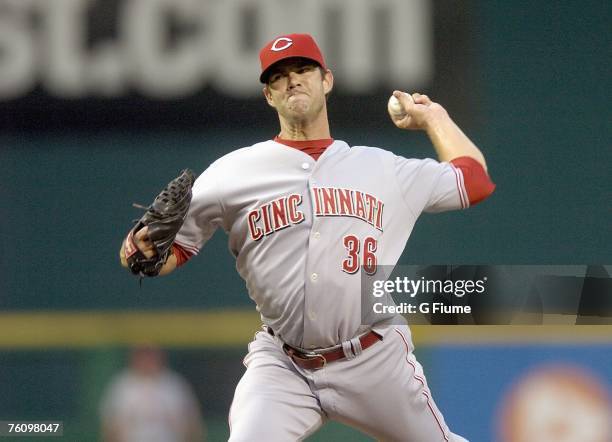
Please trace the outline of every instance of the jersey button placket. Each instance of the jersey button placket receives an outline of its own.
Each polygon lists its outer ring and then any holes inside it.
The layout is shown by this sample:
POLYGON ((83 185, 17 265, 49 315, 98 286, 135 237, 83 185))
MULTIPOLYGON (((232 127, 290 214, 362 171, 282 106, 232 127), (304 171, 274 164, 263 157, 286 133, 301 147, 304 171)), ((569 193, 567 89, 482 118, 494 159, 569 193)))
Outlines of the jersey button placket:
MULTIPOLYGON (((317 307, 321 289, 320 282, 322 276, 319 271, 321 247, 320 236, 320 232, 318 227, 319 221, 312 210, 312 221, 310 238, 308 248, 307 266, 306 271, 305 298, 304 313, 305 317, 304 342, 307 348, 314 339, 318 339, 321 333, 315 325, 318 319, 318 312, 317 307)), ((308 180, 308 184, 309 191, 318 184, 316 179, 311 175, 308 180)), ((303 169, 309 173, 313 173, 314 166, 304 162, 303 169), (308 170, 304 167, 308 165, 308 170)))

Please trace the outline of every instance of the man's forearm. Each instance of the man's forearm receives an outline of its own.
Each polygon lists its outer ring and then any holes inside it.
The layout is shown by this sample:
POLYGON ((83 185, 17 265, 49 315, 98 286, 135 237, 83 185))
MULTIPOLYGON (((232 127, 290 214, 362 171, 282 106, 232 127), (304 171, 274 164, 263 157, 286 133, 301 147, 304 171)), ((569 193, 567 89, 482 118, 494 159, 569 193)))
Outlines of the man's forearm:
POLYGON ((434 118, 431 119, 427 127, 426 131, 436 151, 439 161, 448 162, 456 158, 467 156, 477 160, 487 171, 487 166, 484 156, 478 148, 463 132, 454 122, 445 110, 441 109, 434 118))
POLYGON ((168 274, 175 270, 177 266, 177 259, 175 255, 171 253, 168 258, 167 260, 162 267, 160 271, 159 276, 163 276, 168 274))

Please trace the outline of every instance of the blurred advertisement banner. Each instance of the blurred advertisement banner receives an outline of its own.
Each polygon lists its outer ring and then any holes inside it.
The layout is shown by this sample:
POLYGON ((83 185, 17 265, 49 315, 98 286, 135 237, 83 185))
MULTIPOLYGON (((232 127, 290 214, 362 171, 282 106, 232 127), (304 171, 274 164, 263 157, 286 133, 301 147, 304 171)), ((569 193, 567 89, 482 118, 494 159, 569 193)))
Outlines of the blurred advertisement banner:
POLYGON ((426 0, 311 0, 306 2, 269 0, 0 0, 0 101, 19 99, 39 88, 43 94, 62 99, 81 99, 89 97, 121 97, 133 91, 147 98, 166 100, 190 96, 205 88, 211 88, 224 95, 239 98, 248 98, 260 95, 258 50, 271 38, 282 33, 309 32, 317 39, 338 79, 339 87, 349 93, 365 93, 379 86, 402 88, 424 87, 430 83, 433 71, 432 16, 430 2, 426 0))

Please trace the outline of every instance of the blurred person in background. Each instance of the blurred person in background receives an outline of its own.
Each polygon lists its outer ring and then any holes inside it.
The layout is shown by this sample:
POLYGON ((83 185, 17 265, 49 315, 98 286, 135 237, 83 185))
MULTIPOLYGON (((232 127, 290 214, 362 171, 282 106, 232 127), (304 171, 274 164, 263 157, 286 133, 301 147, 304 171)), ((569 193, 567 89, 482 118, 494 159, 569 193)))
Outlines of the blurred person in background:
POLYGON ((102 432, 102 440, 106 442, 188 442, 203 441, 206 436, 199 405, 191 387, 180 375, 167 367, 164 353, 158 348, 151 346, 141 346, 133 349, 130 355, 129 366, 112 379, 104 394, 100 408, 102 432))

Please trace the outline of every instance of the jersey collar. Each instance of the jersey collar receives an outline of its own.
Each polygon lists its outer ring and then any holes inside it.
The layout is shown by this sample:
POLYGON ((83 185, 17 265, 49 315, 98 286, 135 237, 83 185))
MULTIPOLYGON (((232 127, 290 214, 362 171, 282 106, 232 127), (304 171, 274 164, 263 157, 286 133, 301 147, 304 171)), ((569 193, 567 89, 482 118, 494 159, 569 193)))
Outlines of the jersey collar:
POLYGON ((303 152, 309 155, 316 161, 320 156, 334 141, 332 138, 327 139, 311 140, 300 141, 280 139, 277 135, 274 139, 275 142, 294 148, 303 152))

